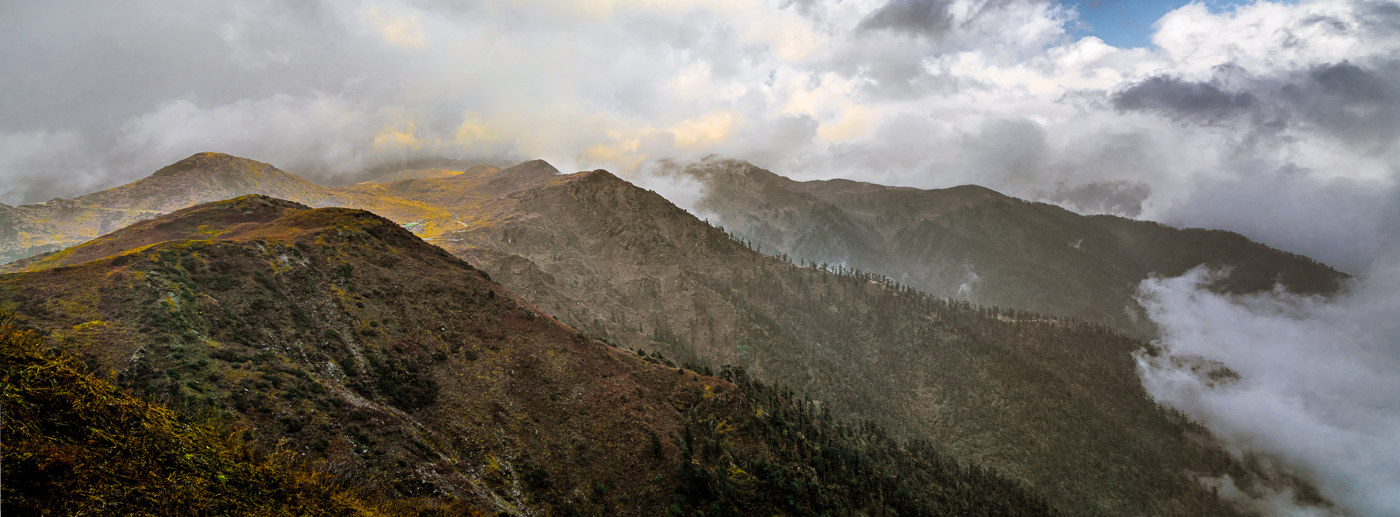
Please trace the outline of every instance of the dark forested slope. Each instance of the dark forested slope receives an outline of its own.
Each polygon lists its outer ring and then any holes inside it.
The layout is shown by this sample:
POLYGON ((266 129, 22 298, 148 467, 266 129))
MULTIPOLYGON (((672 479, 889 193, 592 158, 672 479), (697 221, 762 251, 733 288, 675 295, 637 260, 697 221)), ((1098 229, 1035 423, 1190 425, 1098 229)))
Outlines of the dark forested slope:
POLYGON ((1088 323, 946 301, 866 273, 803 267, 760 254, 653 194, 602 171, 592 171, 504 196, 487 216, 499 224, 444 234, 441 243, 454 253, 479 260, 504 282, 547 310, 595 335, 700 364, 734 364, 766 381, 790 385, 826 403, 830 412, 878 421, 903 436, 923 436, 951 448, 956 457, 995 468, 1047 492, 1056 503, 1077 514, 1227 515, 1231 512, 1195 480, 1202 475, 1249 479, 1202 429, 1157 406, 1140 386, 1131 354, 1147 345, 1118 331, 1088 323))
POLYGON ((1276 250, 1230 232, 1175 228, 1113 216, 1082 216, 1052 205, 1024 201, 973 185, 934 190, 887 186, 844 180, 797 182, 741 161, 712 158, 669 172, 698 179, 706 190, 696 209, 717 216, 720 225, 769 254, 787 254, 796 262, 817 262, 874 272, 934 295, 991 305, 1080 318, 1118 328, 1144 338, 1155 334, 1133 298, 1139 282, 1151 275, 1177 276, 1198 265, 1232 269, 1232 276, 1216 288, 1236 292, 1268 290, 1277 282, 1303 293, 1331 293, 1347 276, 1308 258, 1276 250))

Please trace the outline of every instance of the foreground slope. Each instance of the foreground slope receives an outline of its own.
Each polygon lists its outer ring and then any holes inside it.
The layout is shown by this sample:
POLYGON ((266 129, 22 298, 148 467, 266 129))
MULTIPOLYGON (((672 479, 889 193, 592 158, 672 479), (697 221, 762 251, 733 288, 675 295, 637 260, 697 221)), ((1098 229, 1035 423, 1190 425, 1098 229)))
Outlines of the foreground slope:
POLYGON ((351 491, 328 480, 325 475, 308 471, 290 450, 263 457, 245 445, 237 433, 132 396, 87 373, 78 357, 51 349, 41 335, 17 328, 11 315, 0 313, 0 377, 3 381, 4 485, 3 504, 10 515, 83 515, 118 513, 125 515, 381 515, 389 512, 368 503, 351 491))
POLYGON ((1049 508, 1015 483, 947 459, 926 441, 901 446, 875 426, 845 427, 793 395, 729 373, 725 380, 659 364, 664 359, 617 350, 560 323, 488 279, 484 274, 392 222, 367 212, 336 208, 317 209, 258 195, 188 208, 108 235, 68 255, 71 260, 121 249, 101 258, 31 272, 0 275, 0 310, 14 310, 24 324, 41 329, 120 385, 188 407, 230 414, 250 430, 254 443, 300 453, 371 494, 394 498, 425 498, 452 512, 475 510, 541 515, 738 514, 882 513, 937 514, 961 509, 984 515, 1045 515, 1049 508))
POLYGON ((937 190, 894 187, 843 180, 797 182, 741 161, 710 158, 670 173, 692 177, 707 188, 696 209, 717 216, 717 223, 770 254, 787 254, 794 258, 875 272, 936 296, 954 297, 982 304, 1077 317, 1149 337, 1155 335, 1133 298, 1138 283, 1150 275, 1177 276, 1198 265, 1232 269, 1233 273, 1219 288, 1235 292, 1267 291, 1277 282, 1301 293, 1332 293, 1347 276, 1305 257, 1272 249, 1231 232, 1176 228, 1113 216, 1082 216, 1049 204, 1026 202, 974 185, 937 190))

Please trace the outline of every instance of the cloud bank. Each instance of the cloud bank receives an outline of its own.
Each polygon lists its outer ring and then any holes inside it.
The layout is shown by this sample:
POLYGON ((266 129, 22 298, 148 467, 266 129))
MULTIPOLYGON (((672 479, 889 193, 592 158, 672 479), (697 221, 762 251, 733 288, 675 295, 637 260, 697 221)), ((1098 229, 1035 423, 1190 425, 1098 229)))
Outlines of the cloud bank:
MULTIPOLYGON (((1229 296, 1212 293, 1207 287, 1225 273, 1196 269, 1178 278, 1145 280, 1140 287, 1140 299, 1153 321, 1161 328, 1160 354, 1139 353, 1138 362, 1143 384, 1158 401, 1174 406, 1207 426, 1230 445, 1235 455, 1264 454, 1314 483, 1338 508, 1328 509, 1294 504, 1290 493, 1235 494, 1244 503, 1272 514, 1400 515, 1400 320, 1400 253, 1392 252, 1366 272, 1343 294, 1331 300, 1280 291, 1246 296, 1229 296)), ((1218 486, 1233 486, 1233 480, 1206 480, 1218 486)))

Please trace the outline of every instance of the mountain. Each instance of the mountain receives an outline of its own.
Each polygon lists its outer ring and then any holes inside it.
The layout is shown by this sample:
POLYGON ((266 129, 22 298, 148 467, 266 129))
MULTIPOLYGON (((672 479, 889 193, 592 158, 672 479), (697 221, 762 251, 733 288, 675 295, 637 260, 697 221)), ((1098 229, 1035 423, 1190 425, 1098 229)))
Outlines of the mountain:
POLYGON ((445 217, 431 207, 387 197, 320 186, 264 163, 219 153, 206 152, 197 154, 156 171, 150 176, 129 184, 71 199, 55 199, 47 202, 13 207, 0 204, 0 264, 66 248, 146 219, 198 204, 250 194, 260 194, 293 201, 316 207, 341 206, 368 209, 403 222, 445 217))
POLYGON ((13 317, 0 315, 0 376, 4 381, 4 413, 0 415, 0 428, 5 435, 3 465, 6 481, 2 497, 6 512, 12 515, 88 515, 118 513, 129 515, 391 515, 399 513, 365 501, 353 491, 328 479, 326 475, 306 469, 292 450, 263 455, 247 446, 238 433, 214 420, 200 420, 127 393, 86 371, 80 357, 50 348, 44 338, 16 326, 13 317))
POLYGON ((834 414, 877 421, 904 437, 928 437, 964 461, 986 465, 1044 491, 1055 505, 1079 515, 1231 515, 1234 511, 1195 480, 1226 475, 1255 485, 1308 488, 1298 480, 1270 478, 1229 458, 1202 427, 1156 405, 1140 386, 1133 355, 1151 346, 1106 327, 1014 310, 998 310, 942 300, 867 273, 802 267, 759 253, 652 193, 601 170, 516 183, 522 190, 503 195, 452 194, 472 201, 471 209, 484 223, 442 234, 435 243, 482 266, 503 283, 562 320, 621 345, 662 352, 683 362, 735 365, 766 381, 790 385, 822 402, 834 414))
MULTIPOLYGON (((438 179, 458 175, 466 171, 459 171, 443 169, 411 169, 392 172, 362 183, 379 184, 392 183, 403 181, 417 179, 438 179)), ((490 168, 489 166, 479 165, 475 167, 486 168, 490 168)))
MULTIPOLYGON (((1018 483, 947 457, 931 442, 895 440, 875 424, 846 425, 790 391, 773 388, 730 370, 719 378, 668 365, 663 357, 613 348, 561 323, 494 282, 484 273, 381 216, 355 209, 322 208, 256 195, 190 207, 110 233, 63 256, 73 263, 0 276, 0 311, 13 311, 19 323, 48 333, 52 343, 81 359, 88 369, 152 401, 230 416, 256 446, 271 453, 300 455, 375 498, 407 499, 425 510, 543 515, 770 514, 852 513, 940 514, 962 509, 994 515, 1049 515, 1054 511, 1018 483)), ((5 449, 7 476, 26 457, 5 449)), ((50 426, 46 432, 71 439, 72 426, 50 426)), ((34 427, 7 412, 5 426, 34 427)), ((6 375, 6 397, 21 384, 6 375)))
MULTIPOLYGON (((586 333, 622 347, 665 356, 695 369, 732 365, 763 382, 791 386, 840 419, 867 420, 886 427, 895 439, 929 439, 962 463, 982 465, 1031 486, 1068 513, 1088 515, 1231 515, 1236 512, 1196 480, 1227 475, 1244 490, 1285 489, 1309 494, 1307 483, 1262 472, 1220 450, 1205 429, 1155 404, 1140 386, 1133 354, 1154 352, 1150 345, 1112 328, 1013 308, 997 308, 947 300, 867 272, 788 261, 759 253, 749 243, 697 219, 659 196, 602 170, 564 175, 540 160, 502 169, 482 167, 460 174, 357 185, 339 192, 375 202, 433 210, 424 219, 395 219, 424 239, 481 268, 531 304, 586 333)), ((1033 220, 1022 202, 971 186, 951 192, 949 213, 961 213, 965 228, 987 227, 986 247, 1004 246, 1010 254, 1058 256, 1037 239, 1039 228, 1060 229, 1064 222, 1033 220), (1012 216, 1029 218, 1018 231, 1012 216)), ((821 211, 838 233, 812 231, 814 238, 837 234, 854 249, 878 249, 877 232, 832 203, 821 211)), ((81 248, 52 262, 23 266, 38 274, 67 269, 52 267, 86 259, 81 248)), ((785 190, 776 182, 773 203, 816 198, 814 194, 785 190)), ((1266 262, 1246 262, 1238 269, 1263 268, 1240 277, 1275 277, 1266 262)), ((1137 222, 1110 229, 1139 240, 1137 222)), ((1048 208, 1046 214, 1073 222, 1084 218, 1048 208)), ((851 192, 880 191, 884 186, 846 185, 851 192)), ((1230 376, 1210 365, 1201 365, 1200 374, 1230 376)), ((1278 254, 1236 236, 1244 248, 1278 254)), ((1198 244, 1189 239, 1170 242, 1189 248, 1198 244)), ((1280 254, 1287 265, 1305 260, 1280 254)), ((1186 257, 1214 254, 1184 249, 1186 257)))
POLYGON ((1348 276, 1309 258, 1276 250, 1230 232, 1176 228, 1114 216, 1083 216, 1049 204, 1022 201, 973 185, 934 190, 887 186, 844 180, 797 182, 744 162, 711 157, 685 167, 671 166, 668 173, 698 180, 706 190, 695 210, 712 215, 716 223, 770 254, 785 254, 797 261, 839 265, 883 275, 930 294, 991 305, 1073 317, 1108 325, 1148 339, 1156 334, 1133 298, 1138 284, 1150 275, 1177 276, 1198 265, 1231 269, 1232 275, 1216 288, 1235 293, 1270 290, 1277 281, 1294 291, 1311 294, 1334 292, 1348 276))

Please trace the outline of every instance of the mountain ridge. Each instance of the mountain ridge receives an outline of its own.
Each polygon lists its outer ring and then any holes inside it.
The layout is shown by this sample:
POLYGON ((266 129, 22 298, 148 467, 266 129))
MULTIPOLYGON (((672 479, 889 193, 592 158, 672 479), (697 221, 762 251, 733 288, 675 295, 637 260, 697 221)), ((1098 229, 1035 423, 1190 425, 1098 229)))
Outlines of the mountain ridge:
POLYGON ((1276 250, 1235 233, 1218 230, 1181 229, 1108 215, 1084 216, 1053 205, 1019 200, 976 185, 929 190, 838 180, 797 182, 738 160, 712 158, 683 167, 672 163, 665 172, 701 180, 706 190, 695 209, 717 217, 717 222, 757 246, 804 261, 840 264, 887 276, 929 293, 992 305, 1076 317, 1108 325, 1149 340, 1155 333, 1135 298, 1137 284, 1152 275, 1177 276, 1200 264, 1237 271, 1218 287, 1236 293, 1272 290, 1275 280, 1296 291, 1309 294, 1334 293, 1349 276, 1306 257, 1276 250))
MULTIPOLYGON (((473 263, 541 309, 577 329, 616 344, 700 366, 733 364, 763 381, 789 385, 852 418, 870 418, 901 436, 927 435, 945 445, 961 461, 984 464, 1046 492, 1054 503, 1076 514, 1233 514, 1189 476, 1230 474, 1243 485, 1274 483, 1212 450, 1209 437, 1158 408, 1141 390, 1130 354, 1149 345, 1083 322, 957 302, 940 301, 879 276, 845 267, 792 262, 759 253, 735 234, 702 222, 664 198, 601 170, 559 176, 538 162, 525 168, 395 183, 400 202, 435 207, 444 218, 414 233, 473 263)), ((827 202, 825 218, 862 236, 864 223, 827 202)), ((982 213, 963 207, 949 211, 960 218, 947 221, 975 228, 982 213)), ((973 187, 962 191, 1010 206, 989 190, 973 187)), ((793 199, 812 199, 814 194, 778 190, 793 199)))
POLYGON ((877 421, 904 435, 927 435, 951 448, 957 457, 991 466, 1047 491, 1055 502, 1075 514, 1231 514, 1176 471, 1135 474, 1132 482, 1110 490, 1116 471, 1124 475, 1137 464, 1174 465, 1200 473, 1232 468, 1210 449, 1207 432, 1173 421, 1140 388, 1131 354, 1147 344, 1082 322, 936 301, 882 278, 857 271, 802 267, 762 254, 653 193, 603 174, 575 173, 545 187, 515 193, 493 218, 502 223, 448 232, 438 242, 454 254, 475 260, 502 282, 560 318, 594 335, 699 364, 733 364, 768 382, 784 383, 825 402, 834 412, 877 421), (1075 422, 1099 422, 1077 431, 1060 420, 1072 418, 1075 422), (1134 510, 1109 510, 1119 504, 1134 510))
POLYGON ((126 388, 228 413, 247 425, 255 442, 319 459, 374 493, 432 499, 451 509, 533 514, 640 515, 690 512, 793 515, 862 509, 932 514, 970 507, 1013 515, 1049 515, 1055 512, 1016 483, 951 461, 924 442, 896 443, 870 424, 851 428, 810 412, 810 403, 726 373, 727 380, 676 367, 663 357, 613 348, 563 324, 492 281, 484 273, 388 220, 360 209, 320 208, 254 195, 195 206, 106 236, 108 249, 132 248, 78 264, 0 275, 0 311, 14 310, 24 324, 51 332, 52 340, 126 388), (200 229, 221 216, 234 219, 239 229, 210 237, 200 229))
POLYGON ((0 208, 0 262, 6 263, 78 244, 143 220, 195 205, 250 194, 261 194, 297 202, 313 207, 344 206, 368 209, 403 222, 448 218, 440 209, 390 196, 380 196, 363 189, 322 187, 265 163, 220 153, 202 152, 188 157, 134 182, 70 199, 56 199, 43 203, 0 208))

